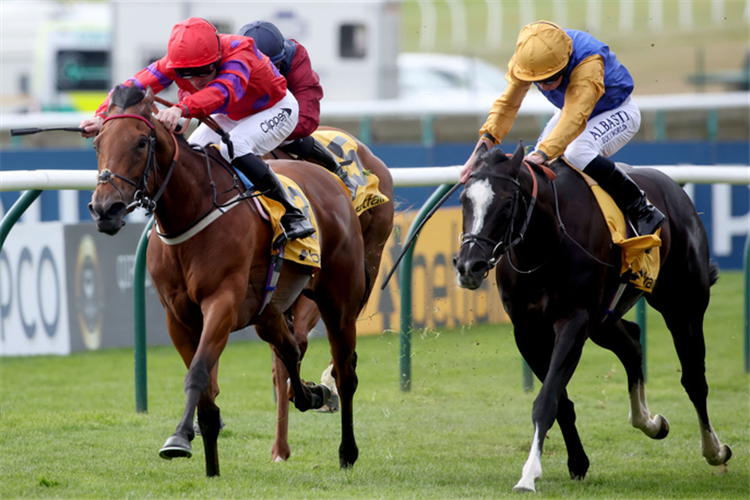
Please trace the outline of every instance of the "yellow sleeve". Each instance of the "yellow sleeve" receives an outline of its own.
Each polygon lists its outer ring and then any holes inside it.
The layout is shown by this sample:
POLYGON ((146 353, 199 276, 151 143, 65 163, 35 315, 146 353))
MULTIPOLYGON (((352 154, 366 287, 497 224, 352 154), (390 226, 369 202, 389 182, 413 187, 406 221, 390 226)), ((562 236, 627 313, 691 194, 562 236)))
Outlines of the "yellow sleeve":
POLYGON ((581 62, 571 73, 560 118, 558 122, 550 133, 536 148, 544 153, 551 159, 560 156, 571 142, 578 137, 585 127, 588 119, 593 111, 597 102, 605 92, 604 81, 604 63, 601 55, 592 55, 581 62))
POLYGON ((512 57, 505 78, 508 84, 505 90, 499 98, 494 101, 485 124, 481 128, 479 132, 480 136, 485 133, 489 133, 495 140, 495 145, 500 144, 502 139, 510 130, 516 117, 523 100, 529 90, 531 83, 520 80, 515 77, 512 70, 515 63, 512 57))

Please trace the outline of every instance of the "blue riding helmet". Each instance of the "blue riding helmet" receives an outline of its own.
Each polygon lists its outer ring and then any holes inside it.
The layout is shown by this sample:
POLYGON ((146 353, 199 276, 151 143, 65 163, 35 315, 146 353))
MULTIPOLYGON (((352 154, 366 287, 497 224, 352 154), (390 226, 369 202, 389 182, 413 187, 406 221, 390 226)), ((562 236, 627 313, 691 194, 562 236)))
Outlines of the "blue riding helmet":
POLYGON ((285 39, 277 27, 272 23, 265 21, 255 21, 245 25, 238 32, 239 35, 253 38, 259 50, 269 58, 273 64, 277 66, 282 75, 286 76, 291 68, 291 62, 296 51, 296 47, 293 41, 285 39))

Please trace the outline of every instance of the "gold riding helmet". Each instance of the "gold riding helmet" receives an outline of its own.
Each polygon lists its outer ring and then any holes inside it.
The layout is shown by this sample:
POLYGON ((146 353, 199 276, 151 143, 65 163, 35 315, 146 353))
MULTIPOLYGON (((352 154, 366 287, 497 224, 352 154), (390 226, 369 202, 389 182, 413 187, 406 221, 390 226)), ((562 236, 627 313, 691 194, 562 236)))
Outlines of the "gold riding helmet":
POLYGON ((541 21, 527 24, 521 31, 518 37, 514 57, 515 63, 513 74, 520 80, 533 82, 546 80, 562 71, 568 63, 572 50, 572 40, 568 34, 556 24, 546 21, 541 21))

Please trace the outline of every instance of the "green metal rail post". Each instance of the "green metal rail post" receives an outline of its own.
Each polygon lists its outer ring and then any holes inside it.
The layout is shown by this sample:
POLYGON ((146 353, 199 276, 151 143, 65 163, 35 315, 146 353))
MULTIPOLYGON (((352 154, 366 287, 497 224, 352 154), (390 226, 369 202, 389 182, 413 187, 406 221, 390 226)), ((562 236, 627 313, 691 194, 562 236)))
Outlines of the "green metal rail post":
POLYGON ((148 236, 153 224, 153 217, 144 229, 137 247, 133 281, 134 293, 134 351, 135 391, 136 413, 146 413, 148 409, 147 366, 146 321, 145 286, 146 264, 146 253, 148 245, 148 236))
POLYGON ((647 350, 646 344, 647 336, 646 301, 644 297, 641 297, 635 305, 635 310, 636 322, 639 326, 641 331, 640 340, 642 348, 642 368, 644 379, 644 383, 647 379, 647 358, 646 354, 647 350))
MULTIPOLYGON (((411 285, 412 275, 412 262, 416 240, 406 252, 401 263, 400 275, 401 297, 400 336, 400 387, 402 391, 407 392, 411 390, 411 353, 412 289, 411 285)), ((439 186, 427 201, 421 208, 411 225, 404 242, 409 241, 427 214, 453 186, 453 184, 444 184, 439 186)))
POLYGON ((19 199, 15 202, 11 208, 3 218, 0 224, 0 250, 1 250, 10 231, 17 221, 34 201, 41 195, 42 191, 40 190, 31 190, 23 193, 19 199))
POLYGON ((0 227, 0 248, 1 250, 9 233, 12 228, 18 220, 29 207, 41 194, 43 190, 30 190, 23 193, 19 199, 15 202, 11 208, 3 218, 0 227))

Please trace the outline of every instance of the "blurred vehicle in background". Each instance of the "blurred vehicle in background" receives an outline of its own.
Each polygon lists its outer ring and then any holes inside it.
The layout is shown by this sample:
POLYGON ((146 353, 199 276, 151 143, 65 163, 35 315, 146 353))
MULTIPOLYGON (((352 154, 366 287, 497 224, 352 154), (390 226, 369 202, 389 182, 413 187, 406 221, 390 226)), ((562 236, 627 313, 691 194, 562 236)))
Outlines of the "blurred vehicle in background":
MULTIPOLYGON (((403 52, 397 56, 398 78, 398 98, 404 101, 431 104, 469 103, 475 105, 485 105, 488 111, 493 102, 500 96, 507 86, 505 78, 506 71, 479 58, 470 56, 434 53, 423 53, 403 52)), ((532 108, 553 111, 553 107, 536 88, 533 84, 521 107, 528 109, 532 108)))
POLYGON ((398 54, 397 65, 399 74, 398 83, 398 97, 402 99, 435 100, 473 100, 480 99, 492 101, 502 93, 506 86, 505 71, 478 58, 468 56, 431 53, 407 53, 398 54))

